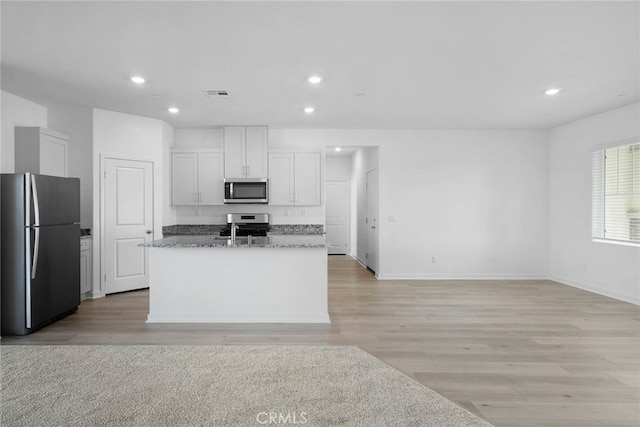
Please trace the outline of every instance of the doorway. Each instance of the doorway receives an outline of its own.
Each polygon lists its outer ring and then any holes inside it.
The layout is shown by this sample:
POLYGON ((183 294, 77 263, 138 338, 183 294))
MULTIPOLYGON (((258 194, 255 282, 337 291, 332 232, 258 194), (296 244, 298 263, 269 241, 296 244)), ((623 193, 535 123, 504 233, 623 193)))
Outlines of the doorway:
POLYGON ((325 179, 325 229, 327 237, 328 254, 335 254, 345 253, 358 261, 361 266, 377 273, 379 269, 378 206, 378 147, 372 146, 344 146, 340 147, 328 146, 326 150, 325 179), (342 221, 338 210, 344 197, 346 197, 346 229, 339 225, 342 221), (336 186, 338 181, 346 182, 345 196, 342 195, 342 189, 336 186), (346 252, 341 248, 344 235, 347 241, 346 252))

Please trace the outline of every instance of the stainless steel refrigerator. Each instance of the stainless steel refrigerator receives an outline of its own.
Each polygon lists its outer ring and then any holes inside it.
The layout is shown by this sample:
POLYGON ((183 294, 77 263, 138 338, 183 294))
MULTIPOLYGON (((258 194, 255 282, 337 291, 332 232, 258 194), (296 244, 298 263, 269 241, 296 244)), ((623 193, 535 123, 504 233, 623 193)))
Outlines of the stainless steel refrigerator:
POLYGON ((77 310, 80 300, 80 183, 78 178, 64 178, 24 173, 22 174, 0 174, 0 268, 1 334, 6 335, 26 335, 77 310))

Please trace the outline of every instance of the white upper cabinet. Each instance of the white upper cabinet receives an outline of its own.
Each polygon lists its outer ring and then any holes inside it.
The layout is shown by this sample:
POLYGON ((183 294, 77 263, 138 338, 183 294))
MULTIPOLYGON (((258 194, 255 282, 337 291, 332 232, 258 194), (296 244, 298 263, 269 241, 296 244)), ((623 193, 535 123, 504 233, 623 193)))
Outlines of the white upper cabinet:
POLYGON ((224 127, 224 160, 225 178, 244 178, 245 176, 246 165, 245 152, 246 148, 245 127, 224 127))
POLYGON ((223 167, 223 154, 219 152, 210 152, 201 151, 197 152, 173 152, 171 165, 172 205, 220 205, 224 204, 223 167))
POLYGON ((63 177, 68 177, 68 162, 69 138, 65 135, 38 127, 15 127, 15 173, 32 173, 63 177))
POLYGON ((264 126, 231 126, 224 128, 224 162, 225 178, 267 178, 267 162, 268 128, 264 126))
POLYGON ((171 162, 172 205, 197 205, 198 181, 198 170, 197 166, 198 160, 198 153, 172 153, 171 162))
POLYGON ((199 191, 200 195, 199 200, 199 205, 220 205, 224 204, 224 157, 222 153, 198 153, 198 175, 199 191))
POLYGON ((294 157, 293 153, 269 153, 269 205, 293 205, 294 181, 294 157))
POLYGON ((321 204, 321 158, 320 153, 269 153, 269 189, 270 193, 269 200, 269 205, 282 205, 313 206, 321 204))
POLYGON ((294 199, 295 205, 305 205, 312 206, 321 204, 321 160, 320 153, 295 153, 294 158, 294 181, 295 185, 294 194, 294 199))

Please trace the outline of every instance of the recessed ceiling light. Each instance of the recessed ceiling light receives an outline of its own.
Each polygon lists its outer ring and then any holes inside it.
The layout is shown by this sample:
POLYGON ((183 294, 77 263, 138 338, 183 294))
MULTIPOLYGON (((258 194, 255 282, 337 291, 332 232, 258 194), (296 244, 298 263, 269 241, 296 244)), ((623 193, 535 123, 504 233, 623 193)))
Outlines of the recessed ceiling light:
POLYGON ((312 107, 305 107, 304 110, 305 113, 310 114, 314 112, 316 110, 312 107))
POLYGON ((545 91, 546 96, 547 95, 554 95, 558 94, 561 90, 561 88, 552 88, 545 91))
POLYGON ((363 93, 356 93, 355 96, 358 97, 364 97, 367 95, 363 93))
POLYGON ((155 93, 157 94, 152 94, 152 97, 155 98, 160 98, 161 96, 162 95, 155 93))
POLYGON ((173 114, 175 114, 179 112, 179 109, 175 107, 172 107, 168 109, 169 112, 173 114))
POLYGON ((137 84, 142 84, 146 81, 145 80, 143 77, 139 76, 133 76, 132 78, 131 76, 131 81, 137 84))
POLYGON ((323 80, 322 77, 321 77, 317 75, 313 75, 308 78, 308 81, 313 84, 317 84, 321 82, 323 80))
POLYGON ((333 149, 337 152, 340 152, 341 151, 341 147, 336 147, 333 149))
POLYGON ((619 97, 624 97, 629 95, 626 93, 622 93, 617 95, 619 97))

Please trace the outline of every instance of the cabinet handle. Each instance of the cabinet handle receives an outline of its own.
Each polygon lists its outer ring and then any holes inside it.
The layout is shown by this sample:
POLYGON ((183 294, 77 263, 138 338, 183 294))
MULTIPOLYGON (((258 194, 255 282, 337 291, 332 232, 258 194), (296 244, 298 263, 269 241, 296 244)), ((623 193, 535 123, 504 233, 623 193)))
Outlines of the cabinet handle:
POLYGON ((192 196, 193 201, 197 203, 197 193, 193 193, 193 198, 192 196))

